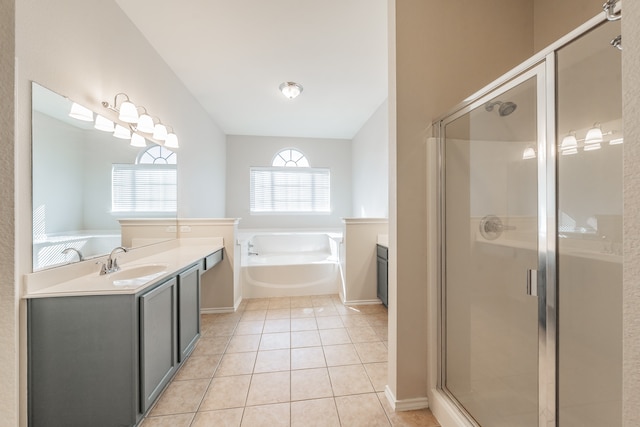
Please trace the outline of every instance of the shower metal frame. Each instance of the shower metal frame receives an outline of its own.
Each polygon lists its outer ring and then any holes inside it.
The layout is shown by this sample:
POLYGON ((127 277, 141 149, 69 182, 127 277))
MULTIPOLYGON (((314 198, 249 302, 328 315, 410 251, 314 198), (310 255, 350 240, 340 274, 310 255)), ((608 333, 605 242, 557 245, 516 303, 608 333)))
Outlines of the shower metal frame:
POLYGON ((437 237, 440 249, 438 253, 438 317, 437 338, 438 342, 437 387, 466 417, 472 427, 478 425, 471 416, 445 387, 446 358, 446 323, 445 310, 446 296, 443 290, 446 281, 445 200, 445 176, 444 125, 481 106, 489 100, 537 75, 537 121, 538 225, 538 269, 537 274, 538 300, 538 381, 539 427, 558 427, 558 338, 557 245, 557 156, 556 117, 556 51, 607 21, 607 15, 603 12, 474 94, 450 111, 433 122, 437 144, 438 183, 437 188, 437 237))

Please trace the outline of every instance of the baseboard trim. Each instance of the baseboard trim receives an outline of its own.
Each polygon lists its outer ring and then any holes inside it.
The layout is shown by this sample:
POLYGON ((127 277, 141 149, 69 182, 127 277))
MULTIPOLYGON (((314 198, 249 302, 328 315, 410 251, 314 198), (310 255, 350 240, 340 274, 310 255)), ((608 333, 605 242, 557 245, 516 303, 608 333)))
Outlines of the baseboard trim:
POLYGON ((232 307, 221 307, 219 308, 203 308, 200 310, 201 314, 213 314, 228 313, 232 313, 236 310, 232 307))
POLYGON ((376 298, 377 299, 369 300, 358 300, 344 301, 343 299, 343 304, 346 305, 371 305, 382 304, 381 300, 376 298))
POLYGON ((384 392, 387 399, 394 410, 399 412, 404 411, 414 410, 428 408, 429 406, 428 398, 426 396, 422 397, 413 398, 409 399, 397 400, 388 385, 387 385, 384 392))

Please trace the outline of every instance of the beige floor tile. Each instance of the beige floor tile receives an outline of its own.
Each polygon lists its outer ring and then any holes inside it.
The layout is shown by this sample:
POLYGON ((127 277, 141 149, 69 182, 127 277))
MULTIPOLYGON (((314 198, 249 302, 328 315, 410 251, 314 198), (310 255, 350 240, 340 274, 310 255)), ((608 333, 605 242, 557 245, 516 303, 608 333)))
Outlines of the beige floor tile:
POLYGON ((336 397, 335 399, 339 417, 342 426, 357 427, 387 427, 391 425, 377 397, 374 393, 356 395, 336 397))
POLYGON ((175 414, 196 412, 200 404, 205 393, 210 380, 206 379, 197 379, 199 380, 176 381, 171 382, 162 394, 153 408, 150 413, 151 416, 168 415, 175 414))
POLYGON ((224 336, 222 337, 200 338, 192 354, 194 356, 212 355, 225 353, 224 351, 231 337, 229 336, 224 336))
POLYGON ((408 411, 401 411, 397 412, 393 411, 384 393, 381 392, 376 394, 393 427, 439 427, 440 425, 429 409, 414 410, 408 411))
POLYGON ((290 319, 291 315, 291 309, 289 308, 283 308, 271 309, 271 308, 267 311, 266 318, 267 320, 282 319, 290 319))
POLYGON ((276 309, 289 309, 290 307, 291 298, 289 297, 277 297, 275 298, 270 298, 269 301, 269 310, 276 309))
POLYGON ((314 307, 330 306, 335 308, 335 306, 332 297, 329 295, 317 295, 315 296, 311 296, 311 300, 314 307))
POLYGON ((379 326, 384 326, 388 325, 388 316, 385 314, 373 314, 371 315, 367 314, 365 315, 369 324, 374 327, 379 326))
POLYGON ((315 320, 317 320, 318 329, 327 329, 344 328, 344 325, 340 316, 325 316, 323 317, 319 317, 315 320))
POLYGON ((327 368, 318 368, 316 369, 310 369, 291 371, 291 400, 303 400, 328 397, 333 397, 332 388, 327 368))
POLYGON ((254 335, 237 335, 232 337, 228 345, 226 350, 226 354, 235 353, 257 351, 260 343, 261 336, 259 333, 254 335))
POLYGON ((337 329, 325 329, 319 330, 320 335, 323 346, 331 345, 344 344, 351 343, 351 340, 347 332, 346 328, 341 328, 337 329))
POLYGON ((381 362, 379 363, 374 363, 364 364, 364 367, 370 379, 375 391, 380 392, 384 391, 388 381, 388 362, 381 362))
POLYGON ((289 349, 283 349, 279 350, 258 351, 257 357, 254 369, 254 373, 258 373, 282 371, 287 371, 291 369, 291 355, 289 349))
POLYGON ((253 372, 257 352, 249 352, 245 353, 240 353, 224 354, 216 371, 214 377, 250 374, 253 372))
POLYGON ((241 323, 243 321, 256 321, 265 320, 267 310, 265 309, 261 309, 257 310, 245 311, 242 315, 240 319, 241 323))
POLYGON ((337 412, 335 402, 333 398, 328 398, 324 399, 308 400, 291 402, 291 427, 340 427, 340 423, 337 412))
POLYGON ((314 310, 312 306, 308 306, 310 307, 304 307, 292 308, 291 311, 291 318, 315 318, 315 314, 314 310))
POLYGON ((291 370, 326 367, 326 361, 322 347, 307 347, 303 348, 291 348, 291 370))
POLYGON ((235 408, 233 409, 227 409, 214 411, 198 412, 191 425, 191 427, 240 427, 243 413, 243 408, 235 408))
POLYGON ((245 335, 260 334, 263 332, 264 322, 265 321, 260 320, 256 321, 243 321, 239 322, 235 331, 234 335, 245 335))
POLYGON ((388 360, 388 350, 386 346, 381 342, 375 342, 373 343, 358 343, 354 344, 357 352, 361 359, 363 363, 384 362, 388 360))
POLYGON ((264 310, 268 309, 269 305, 269 299, 267 298, 258 298, 254 299, 249 299, 247 300, 247 304, 245 308, 246 311, 263 310, 264 310))
POLYGON ((291 330, 291 323, 289 317, 284 319, 267 319, 265 322, 263 333, 288 332, 291 330))
POLYGON ((201 411, 207 411, 232 408, 241 408, 245 406, 251 379, 251 375, 238 375, 240 376, 218 377, 213 379, 210 384, 199 409, 201 411))
POLYGON ((361 315, 342 315, 341 318, 343 323, 347 328, 356 327, 370 327, 370 326, 365 316, 361 315))
POLYGON ((365 314, 372 315, 376 315, 387 316, 387 309, 384 305, 380 304, 371 304, 369 305, 364 305, 360 306, 361 311, 365 314))
POLYGON ((247 400, 247 406, 270 404, 277 403, 289 402, 291 398, 290 371, 284 372, 277 372, 254 374, 252 377, 247 400))
POLYGON ((322 344, 320 338, 319 332, 316 330, 312 330, 310 331, 300 331, 291 333, 291 347, 293 348, 308 347, 319 346, 322 344))
POLYGON ((194 355, 192 354, 184 363, 176 375, 175 380, 180 380, 201 379, 212 378, 222 356, 221 354, 200 356, 194 355))
POLYGON ((259 348, 261 351, 266 350, 270 350, 290 348, 291 336, 290 332, 283 332, 281 333, 276 333, 262 334, 262 338, 260 342, 260 346, 259 348))
POLYGON ((366 393, 370 393, 374 392, 371 382, 363 366, 361 365, 349 365, 347 366, 337 366, 328 368, 334 395, 337 396, 366 393))
POLYGON ((386 326, 378 326, 374 328, 374 329, 379 338, 383 341, 387 341, 388 339, 388 327, 386 326))
POLYGON ((291 332, 297 331, 301 331, 316 330, 318 329, 317 323, 315 317, 309 318, 291 318, 291 332))
POLYGON ((327 366, 349 365, 362 363, 357 353, 353 344, 341 344, 343 345, 324 346, 323 348, 325 355, 327 366))
POLYGON ((381 341, 380 337, 376 333, 374 329, 369 326, 365 326, 361 327, 350 327, 346 329, 353 343, 368 342, 377 342, 381 341))
POLYGON ((255 406, 245 408, 241 426, 244 427, 290 427, 290 402, 278 404, 255 406))
POLYGON ((202 332, 201 336, 204 338, 218 337, 223 336, 232 336, 238 322, 222 322, 220 323, 215 323, 202 332))
POLYGON ((339 316, 339 314, 335 306, 331 305, 329 306, 314 306, 314 311, 316 318, 320 317, 333 316, 339 316))
POLYGON ((188 413, 186 414, 170 415, 146 418, 143 423, 140 424, 140 427, 188 427, 190 426, 195 414, 193 413, 188 413))
POLYGON ((298 297, 291 297, 290 300, 290 307, 293 308, 299 308, 312 307, 312 304, 311 297, 305 296, 302 296, 298 297))

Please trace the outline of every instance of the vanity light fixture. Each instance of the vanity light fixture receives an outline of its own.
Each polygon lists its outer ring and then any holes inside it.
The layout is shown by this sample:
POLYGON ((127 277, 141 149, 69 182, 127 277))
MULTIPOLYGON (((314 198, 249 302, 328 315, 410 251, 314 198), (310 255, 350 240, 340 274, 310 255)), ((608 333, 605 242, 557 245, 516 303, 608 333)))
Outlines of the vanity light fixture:
POLYGON ((170 130, 172 131, 168 133, 165 140, 164 145, 165 147, 170 148, 179 148, 179 146, 178 139, 176 135, 173 131, 173 129, 170 130))
POLYGON ((136 133, 132 133, 130 145, 134 147, 146 147, 146 139, 141 135, 136 133))
POLYGON ((283 93, 283 95, 290 99, 293 99, 300 95, 303 90, 303 86, 297 83, 293 82, 284 82, 279 86, 279 90, 283 93))
POLYGON ((577 140, 575 135, 575 131, 570 131, 570 133, 562 139, 560 150, 563 155, 570 155, 577 154, 577 140))
POLYGON ((624 142, 623 138, 614 138, 616 139, 612 139, 609 141, 609 145, 618 145, 623 143, 624 142))
POLYGON ((77 103, 73 102, 69 115, 71 117, 83 121, 93 121, 93 112, 87 108, 77 103))
POLYGON ((99 130, 107 132, 114 132, 114 126, 115 128, 114 122, 108 119, 107 119, 101 115, 97 114, 96 117, 94 127, 99 130))
POLYGON ((115 125, 115 130, 113 136, 120 139, 131 139, 131 131, 128 129, 118 124, 115 125))

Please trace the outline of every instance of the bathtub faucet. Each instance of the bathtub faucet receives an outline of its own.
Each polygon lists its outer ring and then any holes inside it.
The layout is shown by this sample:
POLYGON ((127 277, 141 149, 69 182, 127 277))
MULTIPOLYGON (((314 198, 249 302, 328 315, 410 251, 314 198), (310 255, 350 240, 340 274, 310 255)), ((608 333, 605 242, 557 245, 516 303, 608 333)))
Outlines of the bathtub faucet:
POLYGON ((248 244, 248 255, 258 255, 258 253, 254 251, 252 251, 252 249, 254 246, 250 241, 248 244))

